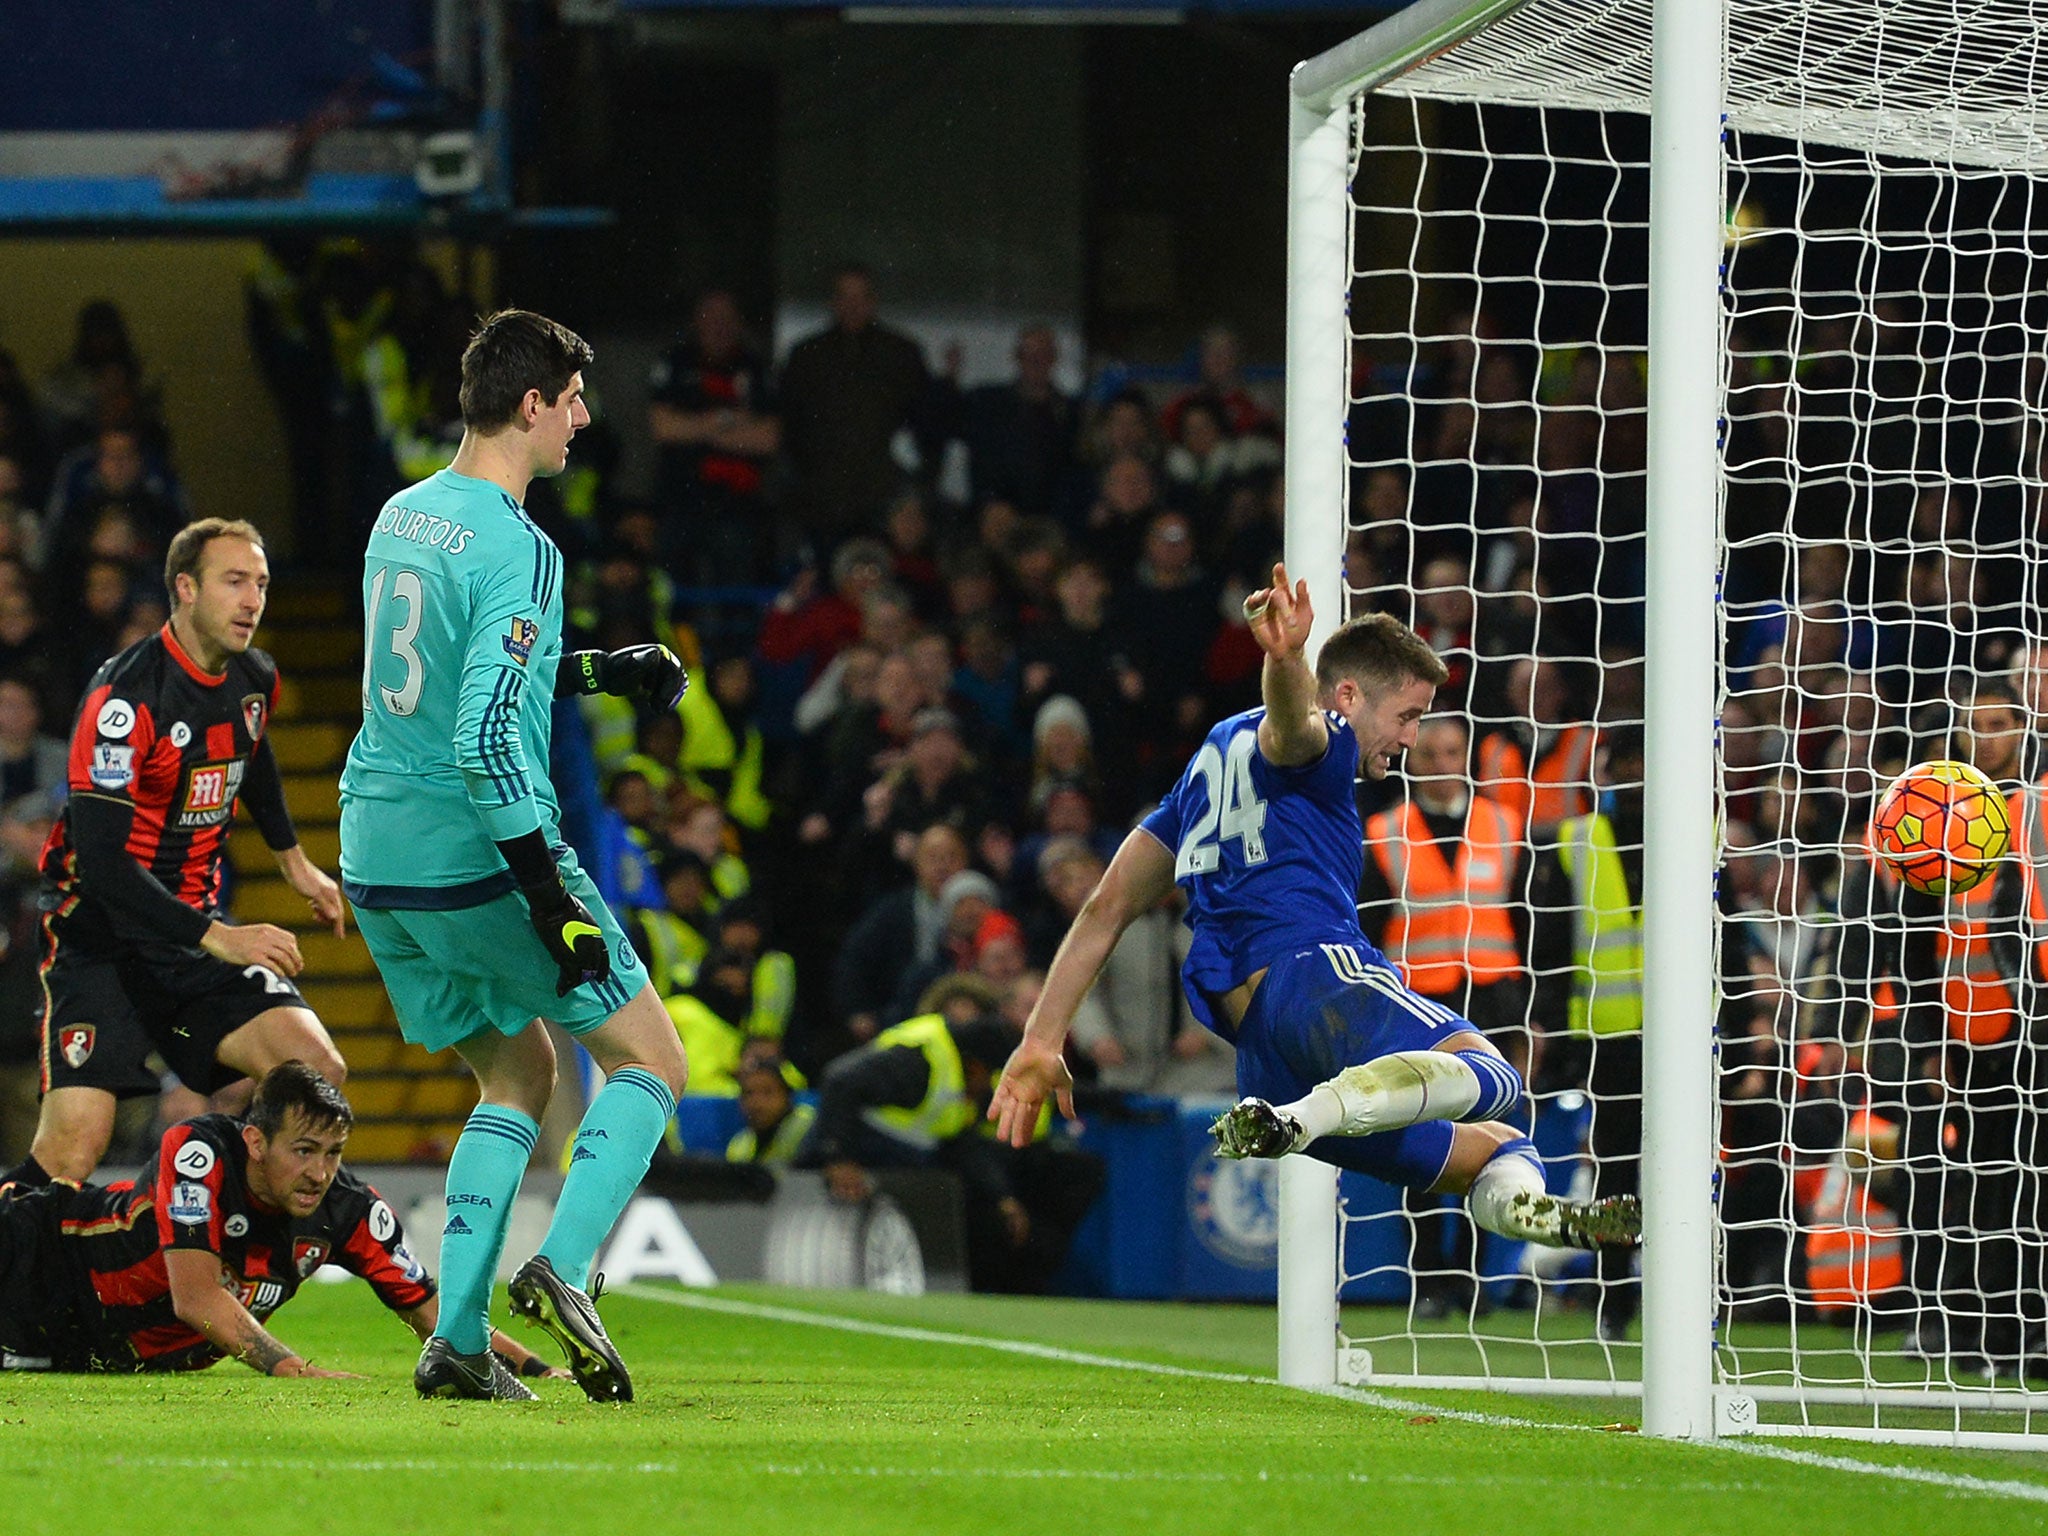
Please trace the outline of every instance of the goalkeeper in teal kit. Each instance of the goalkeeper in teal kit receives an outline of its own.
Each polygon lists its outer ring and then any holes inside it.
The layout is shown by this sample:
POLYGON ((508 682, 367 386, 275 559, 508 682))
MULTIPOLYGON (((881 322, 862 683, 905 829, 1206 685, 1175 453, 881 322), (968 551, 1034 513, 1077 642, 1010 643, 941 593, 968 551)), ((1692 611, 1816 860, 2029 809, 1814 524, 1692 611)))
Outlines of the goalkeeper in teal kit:
POLYGON ((555 1054, 540 1019, 560 1024, 589 1050, 607 1077, 580 1124, 554 1218, 542 1245, 511 1280, 512 1309, 559 1340, 578 1383, 594 1401, 630 1401, 630 1375, 598 1317, 588 1275, 597 1247, 635 1191, 686 1081, 678 1036, 622 931, 562 840, 547 771, 553 698, 602 690, 672 707, 686 685, 679 659, 658 644, 611 652, 562 653, 563 557, 521 507, 530 480, 563 470, 572 436, 590 420, 581 396, 591 348, 567 329, 530 312, 503 311, 483 321, 461 358, 464 439, 451 467, 395 495, 381 511, 366 547, 364 719, 341 778, 343 882, 407 1039, 431 1051, 453 1046, 477 1075, 482 1097, 458 1141, 448 1169, 439 1321, 414 1374, 421 1395, 513 1399, 533 1396, 489 1352, 489 1304, 508 1217, 556 1079, 555 1054))

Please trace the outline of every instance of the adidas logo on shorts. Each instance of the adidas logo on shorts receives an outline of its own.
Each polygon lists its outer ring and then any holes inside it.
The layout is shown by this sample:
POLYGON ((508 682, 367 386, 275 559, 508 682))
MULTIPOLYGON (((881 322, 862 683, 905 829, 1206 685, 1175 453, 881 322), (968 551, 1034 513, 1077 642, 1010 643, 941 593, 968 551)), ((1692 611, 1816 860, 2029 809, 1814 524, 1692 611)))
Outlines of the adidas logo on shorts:
POLYGON ((450 1218, 444 1229, 443 1235, 473 1235, 473 1229, 463 1220, 462 1215, 458 1214, 450 1218))

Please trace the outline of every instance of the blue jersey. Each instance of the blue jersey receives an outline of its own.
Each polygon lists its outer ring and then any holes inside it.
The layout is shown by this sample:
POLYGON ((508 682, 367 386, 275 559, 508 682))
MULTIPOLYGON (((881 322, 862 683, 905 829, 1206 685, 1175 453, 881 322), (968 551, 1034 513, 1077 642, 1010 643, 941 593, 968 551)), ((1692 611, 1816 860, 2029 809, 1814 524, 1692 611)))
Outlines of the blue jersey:
POLYGON ((1215 725, 1175 786, 1142 826, 1175 855, 1175 880, 1187 894, 1187 922, 1195 937, 1182 976, 1195 1016, 1221 1034, 1210 1001, 1282 958, 1325 942, 1353 946, 1380 963, 1385 962, 1365 940, 1358 920, 1357 895, 1363 864, 1363 835, 1354 792, 1359 752, 1356 735, 1340 715, 1326 713, 1330 739, 1324 755, 1314 763, 1284 769, 1270 764, 1257 749, 1257 731, 1266 711, 1258 707, 1215 725))

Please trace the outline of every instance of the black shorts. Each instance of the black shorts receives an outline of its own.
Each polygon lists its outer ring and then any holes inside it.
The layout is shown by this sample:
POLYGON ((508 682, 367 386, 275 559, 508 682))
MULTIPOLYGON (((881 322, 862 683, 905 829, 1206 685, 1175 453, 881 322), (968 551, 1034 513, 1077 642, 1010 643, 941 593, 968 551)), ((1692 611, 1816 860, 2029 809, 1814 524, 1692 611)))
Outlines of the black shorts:
POLYGON ((43 924, 40 1053, 42 1091, 74 1086, 98 1088, 122 1098, 157 1094, 162 1084, 146 1062, 155 1051, 186 1086, 208 1095, 243 1075, 215 1062, 220 1042, 257 1015, 280 1006, 307 1006, 292 981, 262 966, 237 966, 201 951, 157 943, 109 943, 102 927, 81 911, 65 916, 47 915, 43 924))
POLYGON ((59 1222, 75 1192, 70 1186, 57 1185, 0 1197, 0 1369, 88 1370, 94 1354, 85 1333, 78 1278, 66 1272, 59 1248, 59 1222))

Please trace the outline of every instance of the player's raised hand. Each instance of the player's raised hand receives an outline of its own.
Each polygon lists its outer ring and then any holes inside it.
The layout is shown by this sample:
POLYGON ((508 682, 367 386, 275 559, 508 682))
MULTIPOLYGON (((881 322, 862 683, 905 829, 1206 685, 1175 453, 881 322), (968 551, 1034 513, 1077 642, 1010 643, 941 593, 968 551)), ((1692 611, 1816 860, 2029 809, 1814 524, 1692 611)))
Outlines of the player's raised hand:
POLYGON ((201 939, 200 946, 205 952, 236 966, 259 965, 286 977, 297 976, 303 968, 303 961, 296 938, 290 931, 272 924, 229 924, 216 920, 201 939))
POLYGON ((1275 563, 1271 587, 1248 595, 1244 604, 1244 615, 1253 636, 1268 654, 1281 657, 1297 655, 1304 651, 1313 625, 1313 612, 1305 579, 1290 586, 1284 563, 1275 563))
POLYGON ((995 1087, 987 1117, 996 1122, 999 1139, 1017 1148, 1029 1146, 1033 1138, 1041 1111, 1048 1097, 1054 1098, 1063 1117, 1077 1123, 1073 1099, 1074 1080, 1061 1051, 1027 1037, 1011 1054, 995 1087))

